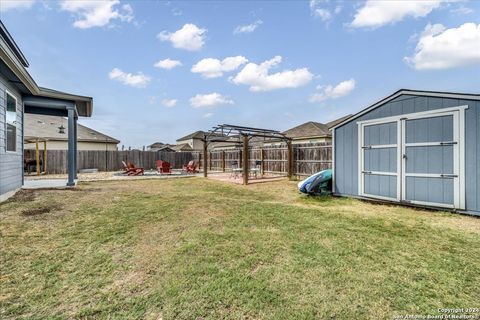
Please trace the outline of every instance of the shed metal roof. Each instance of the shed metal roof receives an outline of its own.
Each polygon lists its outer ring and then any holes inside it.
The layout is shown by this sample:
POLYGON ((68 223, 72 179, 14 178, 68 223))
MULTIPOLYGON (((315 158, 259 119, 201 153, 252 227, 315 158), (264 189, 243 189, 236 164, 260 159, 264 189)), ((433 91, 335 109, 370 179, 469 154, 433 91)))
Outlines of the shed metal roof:
POLYGON ((451 98, 455 99, 476 100, 480 100, 480 94, 460 93, 451 92, 431 91, 418 90, 404 89, 400 89, 389 96, 377 102, 362 110, 350 117, 334 125, 331 129, 337 128, 369 112, 394 99, 403 94, 420 96, 435 97, 451 98))

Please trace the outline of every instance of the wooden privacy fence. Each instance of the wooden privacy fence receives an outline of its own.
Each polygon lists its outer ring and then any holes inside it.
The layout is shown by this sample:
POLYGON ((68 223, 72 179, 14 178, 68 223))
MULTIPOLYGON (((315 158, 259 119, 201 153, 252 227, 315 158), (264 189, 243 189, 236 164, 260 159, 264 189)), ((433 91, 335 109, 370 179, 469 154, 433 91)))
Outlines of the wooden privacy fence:
MULTIPOLYGON (((322 170, 330 169, 332 165, 332 145, 325 143, 314 143, 310 144, 293 144, 293 155, 294 175, 301 176, 307 176, 322 170)), ((286 174, 288 162, 287 156, 288 150, 286 145, 278 145, 280 146, 256 147, 249 148, 249 168, 257 167, 263 168, 264 173, 286 174)), ((209 167, 209 171, 229 171, 233 168, 238 168, 243 166, 242 161, 242 148, 234 148, 236 149, 215 150, 209 152, 207 162, 209 167)), ((199 156, 203 160, 203 153, 199 156)), ((200 161, 201 166, 204 161, 200 161)))
MULTIPOLYGON (((100 171, 117 171, 123 169, 122 161, 134 163, 137 167, 143 167, 145 170, 156 169, 156 160, 163 160, 169 162, 174 169, 180 169, 191 160, 199 161, 199 153, 195 152, 177 152, 155 151, 139 151, 135 150, 127 151, 83 151, 78 151, 78 170, 87 169, 97 169, 100 171)), ((63 173, 67 172, 67 150, 49 150, 47 153, 47 173, 52 174, 63 173)))
MULTIPOLYGON (((191 160, 196 160, 201 170, 203 165, 203 152, 137 151, 78 151, 78 170, 95 168, 101 171, 117 171, 123 169, 122 161, 130 162, 147 170, 156 169, 155 162, 159 160, 169 161, 174 169, 180 169, 191 160)), ((293 145, 293 155, 294 175, 301 176, 307 176, 322 170, 331 168, 332 160, 332 145, 324 143, 293 145)), ((255 147, 249 148, 249 168, 258 167, 263 168, 263 172, 275 174, 286 174, 288 161, 286 144, 277 146, 255 147)), ((223 171, 227 172, 234 168, 242 168, 242 148, 234 148, 236 149, 215 150, 208 152, 207 162, 209 171, 223 171)), ((67 150, 48 150, 47 155, 47 174, 67 173, 67 150)))

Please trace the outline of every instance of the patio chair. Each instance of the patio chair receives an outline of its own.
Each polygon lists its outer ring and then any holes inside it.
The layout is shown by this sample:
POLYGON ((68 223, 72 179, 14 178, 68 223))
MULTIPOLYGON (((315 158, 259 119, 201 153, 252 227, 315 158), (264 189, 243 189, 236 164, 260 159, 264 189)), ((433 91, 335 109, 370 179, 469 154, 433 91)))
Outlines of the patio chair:
POLYGON ((232 169, 230 177, 233 177, 235 179, 239 177, 239 175, 241 175, 243 171, 243 169, 239 167, 238 163, 239 162, 235 160, 231 162, 232 168, 232 169))
POLYGON ((183 166, 182 170, 185 171, 187 172, 185 173, 194 173, 198 172, 197 167, 198 167, 196 162, 193 160, 192 160, 188 162, 188 164, 183 166))
POLYGON ((137 167, 132 163, 131 162, 125 163, 125 161, 122 161, 123 166, 124 168, 124 170, 123 174, 125 174, 129 176, 134 176, 143 175, 144 173, 144 168, 140 167, 137 167))
POLYGON ((256 160, 255 162, 255 166, 251 168, 250 168, 249 172, 257 179, 259 171, 260 172, 261 172, 261 168, 262 162, 261 160, 256 160))
POLYGON ((157 160, 156 163, 157 171, 161 174, 171 174, 171 164, 168 162, 161 160, 157 160))

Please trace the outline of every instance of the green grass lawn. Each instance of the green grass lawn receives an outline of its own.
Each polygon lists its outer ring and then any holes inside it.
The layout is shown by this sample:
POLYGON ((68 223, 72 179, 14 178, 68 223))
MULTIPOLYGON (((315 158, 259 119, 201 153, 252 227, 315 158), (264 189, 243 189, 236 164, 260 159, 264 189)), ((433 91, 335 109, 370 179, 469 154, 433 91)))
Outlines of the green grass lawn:
POLYGON ((438 308, 480 307, 480 219, 447 213, 418 210, 404 207, 373 204, 346 198, 312 198, 297 194, 294 182, 285 181, 247 186, 232 185, 200 178, 124 181, 86 183, 73 190, 24 191, 0 206, 1 257, 0 292, 0 319, 124 318, 131 319, 364 319, 379 319, 408 314, 437 314, 438 308))

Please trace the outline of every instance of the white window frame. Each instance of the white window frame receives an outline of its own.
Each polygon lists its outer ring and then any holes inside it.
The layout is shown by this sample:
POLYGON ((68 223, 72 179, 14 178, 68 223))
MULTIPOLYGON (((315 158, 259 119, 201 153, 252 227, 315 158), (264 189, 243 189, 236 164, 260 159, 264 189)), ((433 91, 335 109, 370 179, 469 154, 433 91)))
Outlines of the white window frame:
MULTIPOLYGON (((404 201, 406 195, 405 184, 405 161, 402 156, 405 152, 405 121, 409 120, 434 117, 438 116, 453 115, 454 139, 457 143, 453 145, 454 147, 454 175, 457 175, 454 182, 454 205, 416 201, 409 200, 408 203, 418 204, 430 206, 452 208, 465 210, 465 110, 469 108, 467 104, 454 107, 426 111, 361 121, 357 121, 358 129, 358 184, 359 195, 365 197, 383 199, 383 200, 404 201), (363 169, 364 153, 362 147, 364 143, 363 137, 364 127, 370 125, 388 123, 397 122, 397 198, 392 198, 366 194, 364 192, 363 169)), ((439 143, 414 143, 406 145, 434 145, 439 143)), ((421 174, 421 176, 427 177, 429 174, 421 174)), ((409 177, 416 174, 408 174, 409 177)))
POLYGON ((17 154, 18 152, 18 143, 17 139, 18 127, 18 99, 9 90, 5 89, 5 142, 5 152, 9 154, 17 154), (8 104, 8 96, 11 96, 15 101, 15 120, 13 124, 16 128, 15 133, 15 149, 14 151, 8 150, 8 124, 12 124, 7 122, 8 104))

